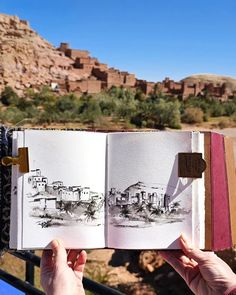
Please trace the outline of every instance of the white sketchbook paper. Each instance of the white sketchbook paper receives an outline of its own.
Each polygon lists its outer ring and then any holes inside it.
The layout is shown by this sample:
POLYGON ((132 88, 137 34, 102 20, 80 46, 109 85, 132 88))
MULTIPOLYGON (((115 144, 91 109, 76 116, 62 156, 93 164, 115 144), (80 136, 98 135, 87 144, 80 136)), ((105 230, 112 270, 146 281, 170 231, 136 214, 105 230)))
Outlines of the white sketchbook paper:
POLYGON ((197 132, 174 132, 102 133, 78 131, 58 131, 27 130, 14 132, 14 142, 13 149, 15 154, 20 146, 28 147, 30 172, 20 176, 15 167, 11 183, 15 183, 15 193, 16 197, 12 202, 13 211, 16 216, 11 218, 11 236, 10 247, 21 249, 33 249, 46 247, 53 238, 63 239, 66 248, 103 248, 144 249, 179 248, 177 239, 181 233, 185 233, 190 240, 198 247, 204 248, 204 176, 200 179, 179 178, 177 173, 178 167, 177 157, 179 152, 204 152, 204 142, 203 135, 197 132))

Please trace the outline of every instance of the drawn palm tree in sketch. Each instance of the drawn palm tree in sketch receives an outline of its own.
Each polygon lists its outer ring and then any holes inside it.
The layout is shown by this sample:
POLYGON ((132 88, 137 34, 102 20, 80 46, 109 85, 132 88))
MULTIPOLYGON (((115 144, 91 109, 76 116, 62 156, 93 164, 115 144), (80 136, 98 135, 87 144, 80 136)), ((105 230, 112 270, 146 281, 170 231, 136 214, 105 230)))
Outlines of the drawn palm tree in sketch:
POLYGON ((150 210, 150 209, 152 206, 152 204, 148 203, 150 204, 145 204, 145 202, 143 202, 140 204, 135 205, 135 212, 140 218, 141 219, 145 222, 148 222, 153 221, 151 217, 150 210))
POLYGON ((84 211, 85 219, 87 222, 92 221, 96 219, 95 214, 96 214, 96 210, 93 210, 88 207, 88 208, 84 211))
POLYGON ((163 213, 163 211, 159 208, 154 208, 151 212, 151 216, 155 216, 158 217, 162 215, 163 213))
POLYGON ((66 213, 70 215, 74 213, 75 209, 79 206, 78 204, 79 202, 81 206, 81 202, 80 201, 75 203, 69 202, 64 202, 63 207, 62 205, 62 210, 60 211, 65 210, 66 212, 66 213))
POLYGON ((174 202, 171 204, 171 213, 176 213, 177 209, 179 209, 180 205, 180 202, 178 201, 174 202))
POLYGON ((42 228, 46 228, 50 226, 51 226, 52 222, 52 219, 50 219, 46 221, 38 221, 37 224, 39 224, 42 228))
POLYGON ((127 205, 126 205, 122 206, 122 207, 120 211, 120 214, 122 217, 129 218, 131 214, 131 210, 129 209, 127 205))
POLYGON ((153 204, 152 203, 148 203, 147 206, 147 210, 150 212, 152 212, 153 208, 153 204))
POLYGON ((136 205, 136 212, 139 213, 144 213, 146 209, 146 206, 144 202, 143 202, 140 204, 136 205))
POLYGON ((100 205, 102 204, 98 204, 98 207, 95 200, 92 200, 89 204, 86 210, 84 211, 85 219, 87 222, 90 221, 92 221, 96 219, 96 212, 100 209, 100 205))

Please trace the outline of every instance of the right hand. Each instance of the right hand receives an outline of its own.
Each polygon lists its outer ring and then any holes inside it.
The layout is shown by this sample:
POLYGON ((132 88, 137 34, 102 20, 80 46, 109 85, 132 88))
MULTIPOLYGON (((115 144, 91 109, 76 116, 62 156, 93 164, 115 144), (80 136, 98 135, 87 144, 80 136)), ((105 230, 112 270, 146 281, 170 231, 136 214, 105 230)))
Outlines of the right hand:
POLYGON ((212 252, 204 252, 198 249, 193 249, 183 235, 180 238, 180 243, 182 250, 170 251, 159 251, 159 254, 181 275, 188 285, 191 290, 196 294, 201 295, 223 295, 228 290, 235 286, 236 289, 236 275, 227 264, 216 255, 212 252))

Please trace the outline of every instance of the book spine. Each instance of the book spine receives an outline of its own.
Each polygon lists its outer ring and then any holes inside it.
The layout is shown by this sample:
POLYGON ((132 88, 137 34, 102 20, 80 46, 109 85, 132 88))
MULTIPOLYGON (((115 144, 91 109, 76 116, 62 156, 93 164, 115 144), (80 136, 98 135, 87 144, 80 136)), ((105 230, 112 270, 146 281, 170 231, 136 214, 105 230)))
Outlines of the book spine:
MULTIPOLYGON (((1 164, 0 167, 0 255, 4 247, 2 244, 2 231, 3 223, 2 216, 3 212, 2 201, 3 197, 2 188, 2 182, 3 168, 1 164)), ((2 140, 3 134, 3 128, 1 125, 0 130, 0 160, 2 157, 3 151, 2 146, 3 138, 2 140)))
MULTIPOLYGON (((10 219, 11 194, 11 167, 5 167, 2 165, 0 165, 0 250, 1 252, 9 248, 9 239, 10 219)), ((11 155, 11 137, 12 133, 5 127, 1 125, 0 134, 0 156, 1 158, 8 155, 11 155)))
POLYGON ((211 192, 211 133, 209 132, 204 132, 204 158, 206 162, 206 169, 204 174, 205 186, 205 250, 211 250, 212 248, 212 202, 211 197, 212 199, 211 192))

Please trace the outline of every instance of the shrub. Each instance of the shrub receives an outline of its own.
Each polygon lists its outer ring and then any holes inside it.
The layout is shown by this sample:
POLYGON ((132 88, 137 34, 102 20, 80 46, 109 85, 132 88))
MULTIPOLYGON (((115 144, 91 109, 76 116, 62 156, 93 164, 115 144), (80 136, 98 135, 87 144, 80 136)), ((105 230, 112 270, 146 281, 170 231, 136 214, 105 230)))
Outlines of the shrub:
POLYGON ((60 112, 70 111, 72 112, 76 111, 78 103, 77 105, 77 101, 78 99, 75 95, 71 94, 72 95, 67 95, 59 97, 56 103, 56 106, 60 112))
POLYGON ((102 114, 106 116, 111 116, 115 113, 117 106, 117 99, 116 99, 113 97, 109 96, 105 93, 100 96, 95 97, 98 99, 100 108, 101 108, 102 114))
POLYGON ((224 104, 220 102, 216 101, 218 102, 212 103, 212 105, 210 107, 210 113, 212 117, 218 117, 223 116, 225 111, 224 106, 224 104))
POLYGON ((45 124, 43 123, 51 124, 53 122, 60 122, 60 115, 56 112, 52 112, 48 111, 50 112, 43 110, 45 111, 40 112, 38 115, 36 120, 38 124, 45 124))
POLYGON ((43 87, 39 93, 32 94, 32 98, 35 106, 40 106, 44 107, 46 105, 50 105, 55 104, 58 99, 58 97, 47 87, 43 87))
POLYGON ((131 99, 129 100, 127 99, 120 101, 117 106, 116 111, 116 113, 115 111, 117 117, 123 119, 130 120, 132 116, 136 113, 136 104, 135 100, 131 99))
POLYGON ((230 117, 231 120, 235 123, 236 123, 236 112, 234 112, 230 117))
POLYGON ((79 112, 79 116, 82 122, 87 123, 95 123, 99 122, 102 116, 101 108, 100 107, 98 101, 89 96, 88 97, 84 97, 81 101, 78 112, 79 112))
POLYGON ((194 107, 187 107, 184 111, 183 115, 182 116, 181 121, 184 123, 194 124, 195 123, 201 123, 203 122, 203 118, 204 114, 202 110, 200 108, 194 107))
POLYGON ((234 100, 226 102, 224 104, 224 111, 225 109, 224 113, 226 116, 230 116, 236 113, 236 101, 234 100))
POLYGON ((33 101, 28 99, 24 97, 20 97, 18 100, 16 105, 18 109, 22 110, 20 111, 24 111, 28 108, 29 108, 33 106, 33 101))
POLYGON ((200 97, 190 96, 189 98, 182 102, 182 108, 181 106, 182 111, 190 107, 199 108, 203 111, 204 114, 209 114, 210 108, 213 103, 214 105, 214 101, 211 99, 204 97, 200 97))
POLYGON ((221 130, 222 129, 230 127, 232 127, 233 124, 231 123, 233 123, 231 119, 230 121, 230 118, 223 118, 219 121, 218 126, 221 130))
POLYGON ((21 111, 16 107, 9 107, 3 112, 1 112, 0 117, 3 122, 8 122, 14 124, 16 124, 23 120, 27 118, 27 114, 26 113, 21 111))
POLYGON ((155 100, 149 98, 144 102, 140 104, 138 110, 135 115, 131 116, 131 123, 135 124, 137 127, 141 127, 156 128, 162 129, 166 127, 175 128, 181 128, 180 121, 180 105, 178 101, 167 101, 163 99, 155 100))
POLYGON ((8 86, 2 91, 1 96, 1 100, 4 105, 8 106, 12 105, 16 105, 19 99, 18 95, 15 92, 10 86, 8 86))
POLYGON ((135 93, 135 97, 134 95, 135 100, 141 101, 145 101, 146 100, 146 96, 145 95, 142 91, 141 89, 137 89, 135 93))

